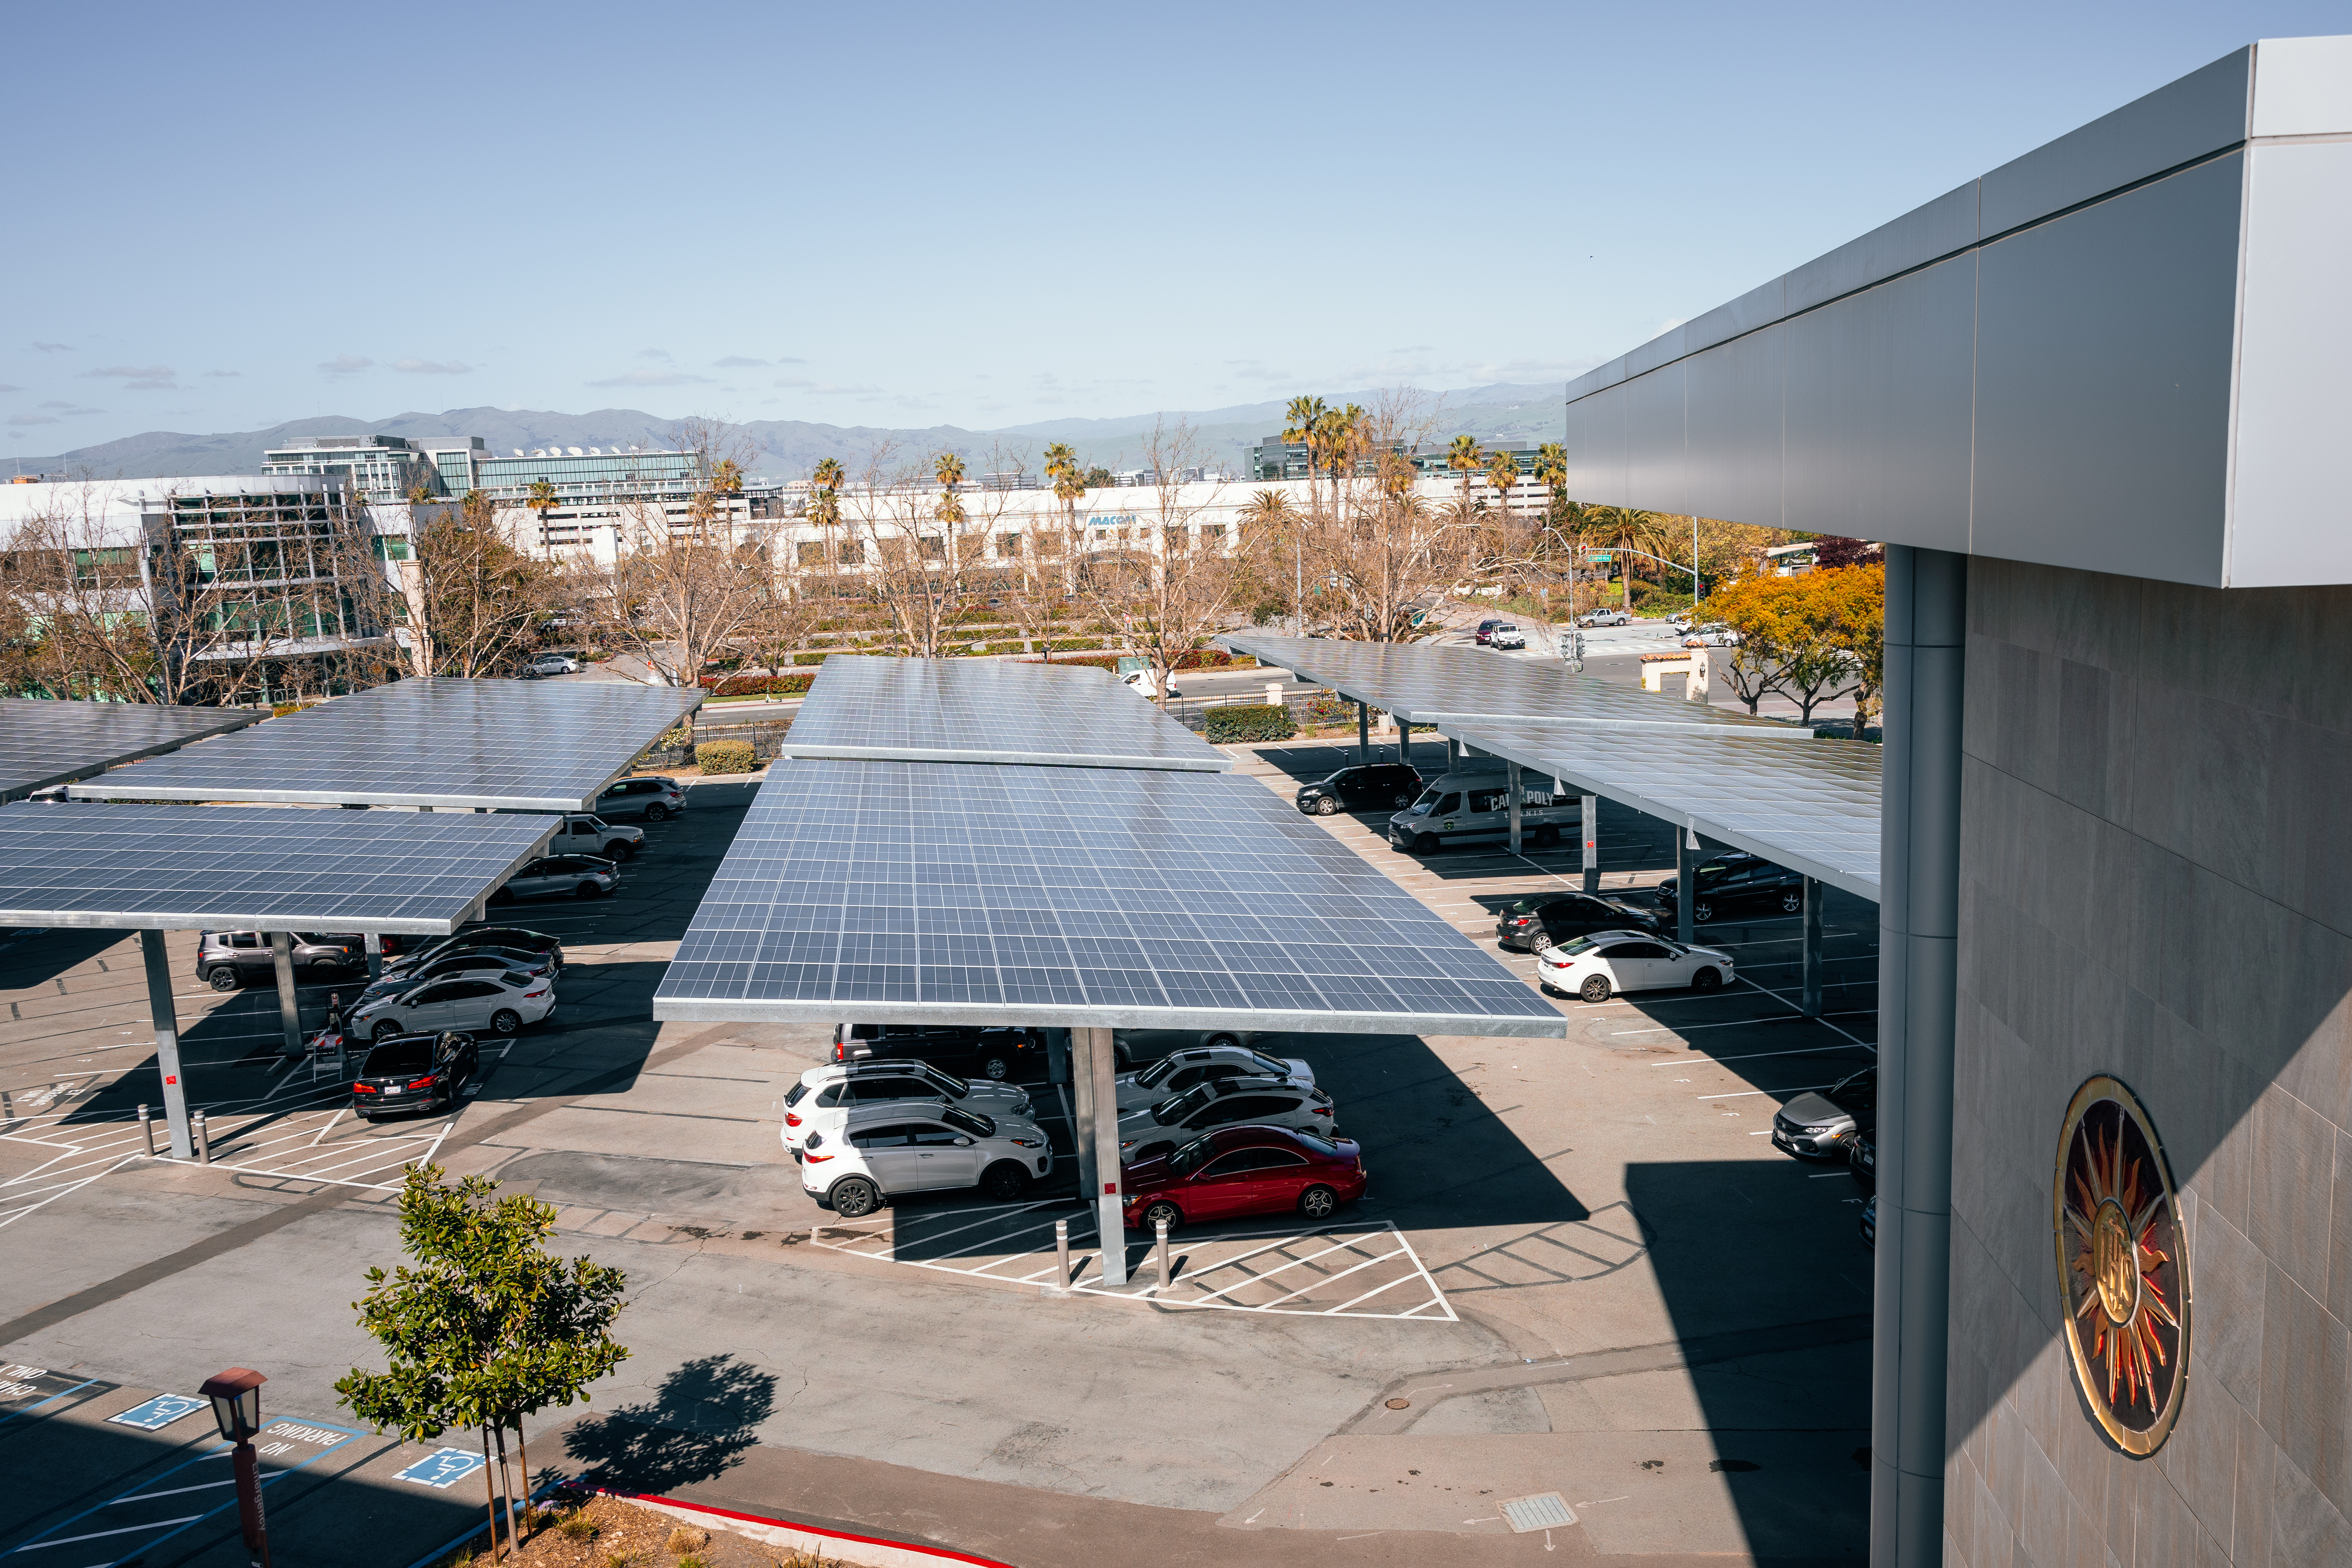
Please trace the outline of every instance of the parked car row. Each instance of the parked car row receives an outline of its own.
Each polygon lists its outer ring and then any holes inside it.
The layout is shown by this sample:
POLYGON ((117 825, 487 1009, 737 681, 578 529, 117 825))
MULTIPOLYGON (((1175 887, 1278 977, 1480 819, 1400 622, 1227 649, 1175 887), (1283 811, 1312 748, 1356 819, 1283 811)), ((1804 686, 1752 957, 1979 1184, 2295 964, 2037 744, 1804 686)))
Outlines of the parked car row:
POLYGON ((1524 649, 1527 646, 1525 635, 1516 624, 1497 619, 1488 619, 1481 622, 1474 637, 1476 644, 1499 649, 1524 649))
MULTIPOLYGON (((1028 1093, 1007 1081, 1015 1067, 1043 1067, 1045 1031, 1033 1028, 961 1029, 844 1025, 835 1029, 835 1061, 808 1069, 785 1097, 781 1137, 812 1200, 845 1218, 860 1218, 907 1193, 974 1187, 993 1202, 1013 1202, 1053 1170, 1053 1154, 1028 1093), (945 1069, 950 1059, 1003 1072, 966 1078, 945 1069)), ((1126 1222, 1145 1227, 1291 1211, 1318 1221, 1361 1194, 1365 1180, 1360 1147, 1337 1133, 1335 1105, 1306 1061, 1270 1055, 1233 1032, 1197 1034, 1119 1032, 1119 1073, 1114 1078, 1126 1222), (1172 1036, 1175 1047, 1136 1068, 1130 1053, 1172 1036)))

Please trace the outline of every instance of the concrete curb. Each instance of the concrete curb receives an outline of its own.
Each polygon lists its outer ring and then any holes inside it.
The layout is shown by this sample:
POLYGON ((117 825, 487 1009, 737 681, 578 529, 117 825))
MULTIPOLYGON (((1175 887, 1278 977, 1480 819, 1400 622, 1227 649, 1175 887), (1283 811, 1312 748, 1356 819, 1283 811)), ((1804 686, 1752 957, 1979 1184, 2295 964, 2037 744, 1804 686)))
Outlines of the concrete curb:
POLYGON ((922 1568, 938 1563, 959 1563, 982 1568, 1012 1568, 995 1560, 950 1550, 891 1542, 646 1494, 635 1494, 597 1488, 590 1490, 660 1511, 690 1523, 714 1519, 724 1520, 730 1530, 770 1544, 804 1552, 832 1554, 832 1549, 847 1542, 859 1550, 843 1560, 867 1568, 922 1568))

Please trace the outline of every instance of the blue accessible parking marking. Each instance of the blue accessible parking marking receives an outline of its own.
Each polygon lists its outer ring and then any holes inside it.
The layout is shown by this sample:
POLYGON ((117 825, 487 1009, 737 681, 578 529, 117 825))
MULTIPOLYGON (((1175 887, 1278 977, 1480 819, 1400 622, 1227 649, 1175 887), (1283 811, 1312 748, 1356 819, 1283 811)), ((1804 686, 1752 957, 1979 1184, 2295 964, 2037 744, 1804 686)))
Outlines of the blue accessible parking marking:
POLYGON ((395 1479, 444 1490, 483 1468, 486 1462, 482 1455, 466 1450, 444 1447, 398 1472, 395 1479))
POLYGON ((187 1415, 205 1408, 206 1403, 204 1399, 181 1395, 163 1394, 108 1418, 109 1423, 131 1426, 148 1431, 157 1431, 187 1415))

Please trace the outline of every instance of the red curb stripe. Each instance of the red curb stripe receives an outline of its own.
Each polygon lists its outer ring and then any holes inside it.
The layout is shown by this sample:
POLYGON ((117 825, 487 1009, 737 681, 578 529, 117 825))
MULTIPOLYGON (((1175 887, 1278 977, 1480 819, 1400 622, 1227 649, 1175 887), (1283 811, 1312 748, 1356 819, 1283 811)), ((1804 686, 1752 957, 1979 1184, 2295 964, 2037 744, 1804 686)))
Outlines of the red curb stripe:
POLYGON ((880 1538, 866 1537, 784 1519, 745 1513, 655 1494, 631 1494, 598 1488, 591 1489, 599 1494, 631 1500, 653 1502, 721 1518, 788 1529, 833 1540, 910 1552, 938 1559, 976 1565, 976 1568, 1014 1568, 999 1561, 954 1551, 880 1538))

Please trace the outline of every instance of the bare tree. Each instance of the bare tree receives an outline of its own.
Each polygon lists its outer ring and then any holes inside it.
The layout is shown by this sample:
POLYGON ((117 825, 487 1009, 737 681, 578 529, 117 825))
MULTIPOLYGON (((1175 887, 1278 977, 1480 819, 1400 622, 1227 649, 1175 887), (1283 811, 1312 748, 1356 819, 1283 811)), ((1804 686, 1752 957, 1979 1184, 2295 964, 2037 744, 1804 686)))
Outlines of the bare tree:
POLYGON ((1485 514, 1433 509, 1418 490, 1411 455, 1429 434, 1433 416, 1424 395, 1406 389, 1381 394, 1370 410, 1356 412, 1352 451, 1335 479, 1331 506, 1311 505, 1306 529, 1307 579, 1309 595, 1323 600, 1328 622, 1341 634, 1366 641, 1398 641, 1411 635, 1413 616, 1459 578, 1465 568, 1491 554, 1485 514))
POLYGON ((1149 534, 1138 550, 1112 552, 1087 562, 1085 598, 1109 626, 1121 645, 1149 660, 1155 673, 1160 702, 1165 707, 1173 674, 1187 657, 1207 647, 1213 635, 1231 626, 1239 597, 1249 581, 1237 558, 1245 542, 1226 532, 1226 525, 1199 521, 1216 503, 1223 482, 1202 479, 1198 433, 1181 420, 1173 426, 1157 424, 1144 448, 1153 497, 1149 534))

